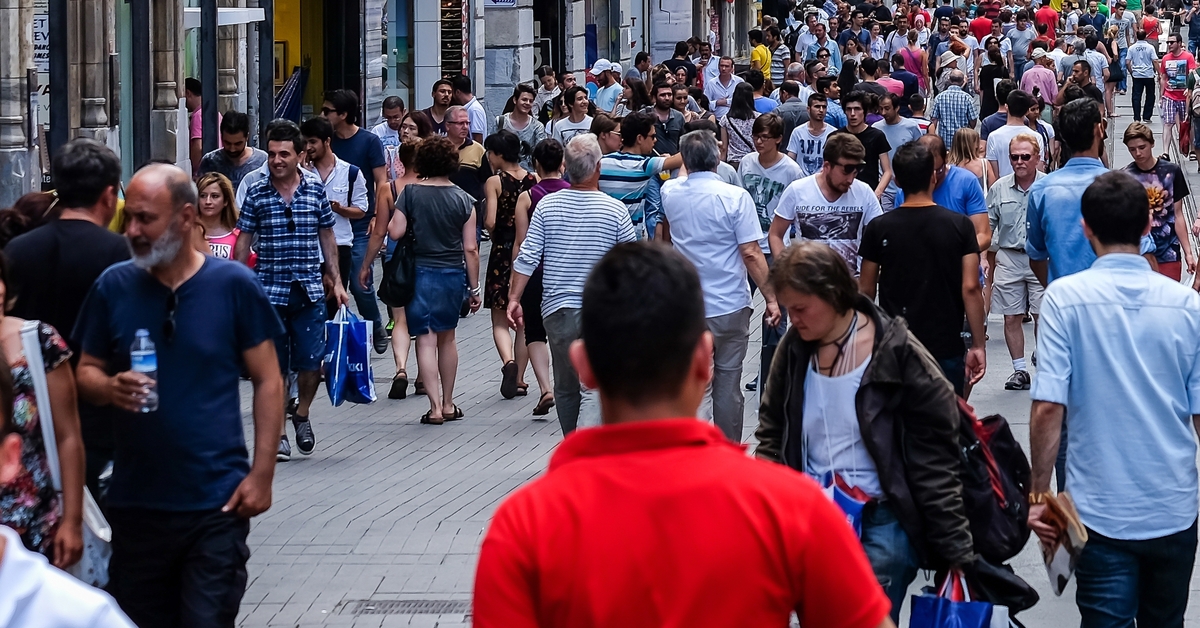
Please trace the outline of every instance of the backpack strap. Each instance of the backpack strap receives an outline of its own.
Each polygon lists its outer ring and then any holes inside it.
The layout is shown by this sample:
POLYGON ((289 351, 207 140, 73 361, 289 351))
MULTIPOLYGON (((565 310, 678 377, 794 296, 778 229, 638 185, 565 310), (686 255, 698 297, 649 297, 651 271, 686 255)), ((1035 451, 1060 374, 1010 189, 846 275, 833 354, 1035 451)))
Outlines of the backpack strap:
MULTIPOLYGON (((355 184, 360 173, 360 168, 350 163, 347 177, 348 183, 348 188, 346 202, 346 207, 353 207, 352 201, 355 184)), ((364 210, 367 208, 359 208, 364 210)))

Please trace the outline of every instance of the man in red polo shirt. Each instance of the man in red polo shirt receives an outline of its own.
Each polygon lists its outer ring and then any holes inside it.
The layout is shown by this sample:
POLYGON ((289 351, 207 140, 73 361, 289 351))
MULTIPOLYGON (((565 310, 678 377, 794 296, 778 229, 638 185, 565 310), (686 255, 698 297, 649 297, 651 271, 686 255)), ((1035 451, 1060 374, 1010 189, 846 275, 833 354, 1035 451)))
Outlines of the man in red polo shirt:
POLYGON ((1049 42, 1050 49, 1054 49, 1056 38, 1056 33, 1059 21, 1059 13, 1047 2, 1035 12, 1034 17, 1035 24, 1044 24, 1047 28, 1046 37, 1049 42))
POLYGON ((711 376, 712 336, 707 332, 699 276, 680 253, 653 243, 632 243, 615 246, 594 268, 584 287, 580 340, 571 347, 571 359, 584 385, 599 390, 603 426, 569 434, 552 456, 547 473, 515 492, 497 510, 482 547, 475 584, 473 623, 476 628, 786 626, 793 610, 805 628, 892 628, 889 605, 845 516, 811 480, 783 466, 752 459, 714 427, 695 418, 711 376))

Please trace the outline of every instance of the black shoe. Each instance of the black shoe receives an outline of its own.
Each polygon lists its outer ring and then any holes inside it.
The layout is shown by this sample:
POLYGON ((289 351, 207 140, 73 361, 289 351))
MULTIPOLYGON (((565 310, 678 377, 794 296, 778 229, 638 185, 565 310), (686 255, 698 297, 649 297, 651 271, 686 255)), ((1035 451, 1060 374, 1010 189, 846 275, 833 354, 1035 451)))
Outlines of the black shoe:
POLYGON ((384 354, 390 344, 390 340, 387 333, 381 325, 379 326, 375 326, 373 333, 373 343, 374 349, 377 354, 384 354))
POLYGON ((287 435, 280 436, 281 437, 277 452, 277 462, 286 462, 290 460, 291 454, 291 450, 287 435))
POLYGON ((1030 388, 1031 382, 1029 374, 1025 371, 1014 371, 1014 372, 1006 382, 1005 387, 1006 390, 1029 390, 1030 388))
POLYGON ((754 380, 746 384, 745 385, 745 391, 756 391, 758 386, 758 376, 754 380))
POLYGON ((311 425, 311 423, 307 417, 300 417, 297 415, 292 415, 293 426, 295 431, 298 451, 305 455, 309 455, 315 450, 315 437, 311 425))
POLYGON ((517 394, 517 367, 514 361, 510 361, 502 366, 502 381, 500 387, 500 393, 504 399, 513 399, 517 394))
POLYGON ((287 403, 285 407, 285 414, 289 416, 295 415, 298 410, 298 398, 290 398, 287 403))
POLYGON ((398 371, 394 377, 388 395, 388 399, 401 400, 406 399, 407 393, 408 379, 405 371, 398 371))

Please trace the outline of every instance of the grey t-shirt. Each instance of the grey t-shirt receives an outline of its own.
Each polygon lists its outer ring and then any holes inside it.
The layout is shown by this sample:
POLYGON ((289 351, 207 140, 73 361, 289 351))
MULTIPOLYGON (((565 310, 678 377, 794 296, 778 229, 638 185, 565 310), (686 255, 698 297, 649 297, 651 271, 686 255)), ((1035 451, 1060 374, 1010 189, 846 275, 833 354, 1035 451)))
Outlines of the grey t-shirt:
POLYGON ((1015 27, 1007 33, 1007 38, 1009 39, 1014 60, 1019 60, 1024 61, 1029 55, 1028 49, 1030 44, 1037 37, 1036 32, 1031 22, 1024 30, 1019 30, 1015 27))
POLYGON ((418 265, 442 268, 462 268, 465 264, 463 245, 463 227, 472 215, 473 199, 458 186, 439 186, 414 183, 405 186, 395 206, 406 215, 415 238, 416 261, 418 265))
POLYGON ((211 172, 217 172, 227 177, 232 183, 233 188, 237 189, 244 176, 260 167, 266 162, 267 153, 257 148, 249 147, 252 152, 251 156, 239 165, 230 160, 224 149, 219 148, 204 155, 201 160, 198 171, 201 175, 211 172))

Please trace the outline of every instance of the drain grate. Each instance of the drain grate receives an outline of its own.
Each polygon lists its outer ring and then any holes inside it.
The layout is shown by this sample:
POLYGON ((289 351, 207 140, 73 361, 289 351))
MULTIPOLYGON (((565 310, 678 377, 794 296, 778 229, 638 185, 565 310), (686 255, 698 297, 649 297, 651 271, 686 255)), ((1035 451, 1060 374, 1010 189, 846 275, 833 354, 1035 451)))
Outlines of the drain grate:
POLYGON ((429 614, 465 614, 470 612, 471 606, 470 600, 352 600, 344 603, 342 613, 355 616, 366 615, 406 615, 429 614))

